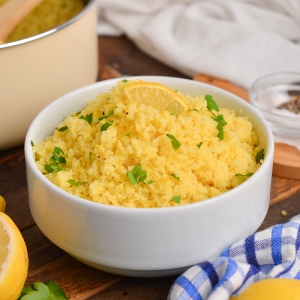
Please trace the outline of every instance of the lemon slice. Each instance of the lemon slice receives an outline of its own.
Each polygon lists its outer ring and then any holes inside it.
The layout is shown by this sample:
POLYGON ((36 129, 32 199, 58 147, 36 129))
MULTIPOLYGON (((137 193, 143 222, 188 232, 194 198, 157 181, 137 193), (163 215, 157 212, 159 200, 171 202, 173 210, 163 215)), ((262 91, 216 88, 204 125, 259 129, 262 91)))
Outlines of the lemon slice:
POLYGON ((300 280, 295 279, 281 278, 274 278, 272 279, 267 279, 259 281, 251 285, 243 292, 239 295, 234 297, 233 295, 229 300, 296 300, 300 299, 300 280))
POLYGON ((24 285, 27 276, 28 270, 28 258, 27 249, 23 238, 19 230, 11 218, 4 213, 0 212, 0 290, 1 300, 13 300, 17 299, 20 295, 24 285))
POLYGON ((187 106, 185 102, 175 91, 170 88, 158 83, 152 82, 133 82, 135 83, 130 83, 124 87, 124 92, 130 102, 134 102, 146 105, 147 106, 151 106, 156 109, 160 111, 167 111, 171 114, 177 115, 187 110, 187 106))
POLYGON ((5 212, 6 204, 5 200, 0 194, 0 212, 5 212))

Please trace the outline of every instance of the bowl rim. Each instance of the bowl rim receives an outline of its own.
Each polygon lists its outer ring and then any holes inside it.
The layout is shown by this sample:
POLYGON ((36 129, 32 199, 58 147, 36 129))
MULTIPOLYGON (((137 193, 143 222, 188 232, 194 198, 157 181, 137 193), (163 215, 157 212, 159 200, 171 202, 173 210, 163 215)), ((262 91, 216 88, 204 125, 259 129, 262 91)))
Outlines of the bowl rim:
POLYGON ((44 32, 30 37, 8 43, 0 44, 0 50, 12 47, 21 45, 37 40, 55 33, 56 32, 61 30, 76 22, 77 20, 81 19, 81 17, 87 13, 96 2, 98 0, 89 0, 86 4, 84 8, 76 15, 72 18, 60 25, 44 32))
POLYGON ((148 76, 142 75, 140 76, 128 76, 122 77, 99 81, 71 91, 59 97, 42 109, 32 122, 27 132, 24 145, 26 169, 30 168, 34 174, 46 187, 59 195, 69 202, 73 202, 78 205, 85 206, 95 209, 108 210, 108 211, 117 213, 121 211, 125 213, 136 213, 141 214, 141 212, 149 214, 154 214, 166 212, 170 210, 175 212, 179 210, 193 209, 199 206, 214 205, 215 202, 224 201, 223 198, 227 198, 236 193, 239 193, 245 184, 253 182, 261 173, 265 172, 268 167, 273 164, 274 146, 274 141, 272 132, 269 126, 260 111, 241 98, 227 91, 212 85, 188 79, 176 77, 164 76, 148 76), (36 166, 32 149, 32 140, 31 135, 36 125, 51 106, 55 106, 59 102, 66 98, 68 98, 85 92, 95 87, 111 83, 115 83, 123 79, 138 79, 147 80, 151 79, 154 81, 162 78, 165 79, 178 80, 182 82, 187 81, 192 82, 196 85, 206 87, 213 90, 219 91, 245 106, 256 115, 259 120, 264 126, 267 137, 266 150, 264 161, 258 169, 247 181, 228 191, 219 195, 193 203, 169 207, 139 208, 133 208, 103 204, 79 197, 60 188, 45 177, 36 166))
MULTIPOLYGON (((300 123, 300 118, 296 116, 286 116, 272 111, 272 112, 260 106, 254 98, 253 96, 258 93, 253 91, 254 88, 265 80, 270 78, 274 78, 278 76, 290 76, 290 75, 299 77, 299 84, 296 85, 300 87, 300 72, 292 71, 281 71, 283 72, 278 72, 270 73, 259 78, 255 81, 254 81, 249 90, 249 95, 250 103, 263 112, 267 116, 274 117, 282 119, 282 121, 288 120, 290 122, 300 123)), ((283 83, 282 84, 278 84, 274 85, 274 87, 282 85, 283 83)))

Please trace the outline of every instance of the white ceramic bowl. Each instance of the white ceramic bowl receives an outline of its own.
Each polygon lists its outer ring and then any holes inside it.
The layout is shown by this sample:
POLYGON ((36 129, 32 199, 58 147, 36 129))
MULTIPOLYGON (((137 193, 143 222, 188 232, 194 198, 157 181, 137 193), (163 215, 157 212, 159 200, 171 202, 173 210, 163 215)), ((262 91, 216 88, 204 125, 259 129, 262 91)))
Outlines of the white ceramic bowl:
POLYGON ((218 254, 233 243, 255 232, 264 219, 269 205, 274 145, 272 134, 266 122, 257 110, 241 99, 219 88, 190 80, 169 77, 139 76, 145 81, 156 81, 191 95, 212 94, 220 107, 226 107, 234 109, 240 114, 249 116, 259 136, 259 141, 266 151, 264 161, 256 173, 241 185, 226 193, 198 203, 169 208, 135 209, 110 206, 96 203, 79 198, 62 190, 46 179, 36 167, 30 141, 37 142, 51 134, 58 123, 72 111, 79 111, 86 105, 87 101, 93 98, 101 92, 105 92, 115 85, 118 79, 104 81, 93 84, 64 95, 43 109, 35 119, 28 130, 25 143, 25 154, 27 171, 29 203, 34 220, 43 233, 55 244, 79 260, 89 265, 102 270, 123 275, 147 277, 172 275, 177 274, 192 265, 208 259, 218 254))
POLYGON ((97 9, 95 0, 89 0, 85 8, 76 16, 67 22, 53 29, 38 35, 18 41, 0 45, 0 79, 1 111, 0 126, 1 130, 0 141, 0 150, 23 144, 29 126, 39 111, 56 98, 68 92, 96 81, 98 69, 98 42, 96 30, 97 22, 97 9))

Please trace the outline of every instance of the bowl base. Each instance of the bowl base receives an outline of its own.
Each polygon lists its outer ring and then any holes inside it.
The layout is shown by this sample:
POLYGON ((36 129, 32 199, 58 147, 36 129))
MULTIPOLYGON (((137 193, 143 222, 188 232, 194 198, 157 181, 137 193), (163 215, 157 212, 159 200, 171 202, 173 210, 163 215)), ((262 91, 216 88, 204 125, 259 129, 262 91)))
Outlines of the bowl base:
POLYGON ((70 255, 79 261, 87 265, 99 270, 118 275, 125 276, 144 278, 148 278, 163 277, 179 275, 185 271, 190 267, 183 267, 171 269, 157 270, 138 270, 124 269, 107 266, 100 264, 88 261, 81 258, 75 256, 69 253, 70 255))

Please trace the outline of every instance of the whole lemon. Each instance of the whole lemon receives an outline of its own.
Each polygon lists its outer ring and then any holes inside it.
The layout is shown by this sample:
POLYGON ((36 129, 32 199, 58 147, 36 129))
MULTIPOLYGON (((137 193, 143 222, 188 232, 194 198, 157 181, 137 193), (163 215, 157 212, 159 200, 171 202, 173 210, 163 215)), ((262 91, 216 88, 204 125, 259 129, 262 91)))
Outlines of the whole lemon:
POLYGON ((271 279, 267 279, 259 281, 251 285, 243 292, 240 295, 231 297, 230 300, 300 300, 300 280, 295 279, 279 278, 275 278, 271 279))

